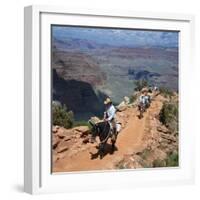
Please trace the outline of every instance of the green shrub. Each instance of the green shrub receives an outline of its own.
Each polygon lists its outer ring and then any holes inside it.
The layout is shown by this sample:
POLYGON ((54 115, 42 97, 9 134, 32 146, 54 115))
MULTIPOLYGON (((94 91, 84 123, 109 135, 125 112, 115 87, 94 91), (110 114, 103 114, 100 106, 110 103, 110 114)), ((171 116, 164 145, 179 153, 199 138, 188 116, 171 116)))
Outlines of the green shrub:
POLYGON ((157 159, 153 161, 153 167, 174 167, 179 165, 179 160, 178 153, 174 152, 172 152, 168 154, 167 158, 163 160, 157 159))
POLYGON ((160 121, 167 127, 172 131, 175 132, 177 132, 178 128, 178 103, 176 102, 171 102, 169 103, 164 103, 159 115, 160 121))
POLYGON ((163 87, 160 87, 159 90, 162 95, 166 98, 171 97, 173 96, 173 92, 167 88, 163 87))
POLYGON ((164 160, 157 159, 153 161, 153 167, 166 167, 166 161, 164 160))
POLYGON ((67 111, 67 107, 65 105, 63 106, 60 104, 54 104, 53 102, 52 107, 53 121, 53 125, 57 125, 62 126, 65 128, 71 128, 73 125, 74 120, 74 116, 72 111, 67 111))
POLYGON ((134 103, 136 101, 137 97, 137 95, 134 95, 130 96, 129 100, 130 98, 130 103, 134 103))
POLYGON ((179 157, 177 152, 174 152, 170 153, 166 159, 166 166, 168 167, 179 166, 179 157))
POLYGON ((147 80, 143 79, 136 81, 135 82, 135 91, 141 91, 144 87, 148 87, 148 85, 149 85, 147 80))
POLYGON ((146 160, 150 155, 152 152, 152 151, 148 149, 144 149, 142 152, 138 152, 137 155, 139 155, 142 159, 146 160))

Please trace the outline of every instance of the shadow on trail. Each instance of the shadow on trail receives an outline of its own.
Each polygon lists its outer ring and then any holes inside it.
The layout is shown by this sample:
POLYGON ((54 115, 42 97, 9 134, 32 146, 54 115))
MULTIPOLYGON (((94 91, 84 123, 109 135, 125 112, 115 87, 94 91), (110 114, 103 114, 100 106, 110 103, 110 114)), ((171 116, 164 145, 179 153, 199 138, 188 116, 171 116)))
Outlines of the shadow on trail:
MULTIPOLYGON (((108 154, 112 155, 112 153, 113 155, 115 151, 118 151, 118 149, 115 145, 114 150, 111 144, 107 144, 107 142, 104 147, 104 151, 103 156, 104 157, 108 154)), ((100 156, 100 151, 98 146, 96 146, 96 150, 97 149, 99 150, 95 153, 90 152, 91 158, 91 160, 96 159, 100 156)))

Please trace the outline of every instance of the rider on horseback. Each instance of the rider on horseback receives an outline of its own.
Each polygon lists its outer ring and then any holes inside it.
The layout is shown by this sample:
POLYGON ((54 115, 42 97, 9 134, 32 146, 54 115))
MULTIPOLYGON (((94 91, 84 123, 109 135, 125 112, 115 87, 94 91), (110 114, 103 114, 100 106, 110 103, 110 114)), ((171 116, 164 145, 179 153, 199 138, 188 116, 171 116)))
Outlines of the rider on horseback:
POLYGON ((151 100, 150 96, 146 91, 144 94, 145 106, 145 108, 148 108, 150 106, 151 100))
POLYGON ((148 108, 151 102, 151 99, 149 93, 148 95, 148 91, 147 88, 142 88, 144 89, 140 92, 142 93, 139 98, 139 106, 143 106, 144 108, 148 108))
POLYGON ((145 101, 146 103, 145 99, 145 95, 142 93, 139 98, 139 106, 144 106, 145 108, 145 101))
POLYGON ((110 98, 107 98, 104 102, 105 108, 106 106, 106 111, 104 113, 104 121, 105 121, 109 122, 113 134, 116 134, 116 122, 115 118, 116 110, 110 98))
POLYGON ((147 89, 145 88, 143 88, 141 92, 141 94, 139 98, 138 107, 139 113, 138 117, 141 118, 143 117, 143 113, 145 112, 146 108, 148 108, 150 104, 150 97, 147 92, 147 89))

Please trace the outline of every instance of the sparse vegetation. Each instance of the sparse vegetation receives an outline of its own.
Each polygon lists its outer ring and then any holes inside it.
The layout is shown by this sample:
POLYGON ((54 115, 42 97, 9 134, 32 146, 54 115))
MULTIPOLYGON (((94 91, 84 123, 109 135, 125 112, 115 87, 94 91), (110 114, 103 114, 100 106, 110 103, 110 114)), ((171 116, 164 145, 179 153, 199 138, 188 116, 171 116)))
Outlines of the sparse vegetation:
POLYGON ((166 161, 165 160, 157 159, 153 161, 153 167, 166 167, 166 161))
POLYGON ((166 160, 166 166, 169 167, 178 166, 179 164, 179 157, 177 152, 173 152, 169 154, 166 160))
POLYGON ((65 105, 63 106, 60 104, 53 104, 52 107, 53 121, 53 125, 57 125, 62 126, 65 128, 71 128, 73 126, 74 120, 74 116, 72 111, 67 111, 67 107, 65 105))
POLYGON ((149 156, 151 154, 151 150, 147 149, 145 149, 141 152, 137 153, 137 155, 139 155, 142 159, 146 160, 149 156))
POLYGON ((129 99, 130 99, 130 103, 134 103, 137 99, 137 95, 133 94, 135 95, 131 95, 129 99))
POLYGON ((124 165, 124 160, 122 160, 115 165, 116 169, 126 169, 126 167, 124 165))
POLYGON ((164 103, 159 115, 160 121, 167 127, 172 131, 175 132, 177 132, 178 128, 178 103, 176 102, 167 102, 165 103, 164 103))
POLYGON ((140 91, 143 89, 141 88, 148 87, 149 84, 147 80, 143 79, 140 80, 136 81, 135 82, 135 91, 140 91))
POLYGON ((174 167, 179 165, 179 161, 178 154, 177 152, 172 152, 168 154, 167 158, 163 160, 157 159, 153 161, 153 167, 174 167))
POLYGON ((173 96, 173 92, 167 88, 163 87, 160 87, 159 90, 162 95, 166 98, 168 98, 169 96, 169 98, 173 96))

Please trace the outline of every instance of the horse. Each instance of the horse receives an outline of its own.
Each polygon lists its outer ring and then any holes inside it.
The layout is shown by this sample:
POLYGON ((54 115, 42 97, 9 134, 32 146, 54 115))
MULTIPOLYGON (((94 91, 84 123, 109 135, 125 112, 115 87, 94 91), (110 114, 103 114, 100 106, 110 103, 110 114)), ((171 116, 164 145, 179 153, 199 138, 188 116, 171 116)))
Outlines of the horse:
POLYGON ((150 106, 152 100, 150 96, 148 95, 146 100, 145 98, 145 103, 139 103, 138 106, 139 116, 138 114, 139 119, 143 118, 143 113, 146 112, 146 111, 150 106))
POLYGON ((92 127, 91 131, 92 135, 92 141, 93 143, 95 139, 98 135, 100 142, 98 147, 99 151, 98 154, 100 155, 100 159, 102 159, 104 155, 105 151, 105 146, 109 138, 111 138, 112 147, 112 151, 113 153, 115 149, 115 145, 117 138, 118 131, 114 131, 116 132, 114 134, 113 131, 109 122, 108 121, 104 121, 96 123, 93 123, 90 119, 89 122, 90 123, 92 127))
POLYGON ((143 113, 145 112, 146 108, 144 104, 142 103, 141 102, 138 106, 139 116, 138 114, 139 119, 143 118, 143 113))

